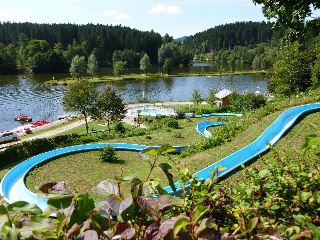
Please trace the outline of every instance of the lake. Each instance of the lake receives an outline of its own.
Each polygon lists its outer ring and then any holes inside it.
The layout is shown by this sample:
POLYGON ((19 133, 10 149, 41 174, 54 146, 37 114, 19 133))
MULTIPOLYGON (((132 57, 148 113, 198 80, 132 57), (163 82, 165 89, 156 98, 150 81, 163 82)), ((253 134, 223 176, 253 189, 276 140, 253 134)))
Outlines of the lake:
MULTIPOLYGON (((52 78, 59 79, 69 76, 69 74, 25 74, 26 79, 21 79, 22 75, 0 75, 0 91, 1 95, 0 104, 0 131, 14 129, 22 124, 12 119, 21 113, 33 117, 33 121, 42 120, 53 121, 57 120, 58 116, 64 114, 61 99, 67 89, 67 86, 56 86, 44 85, 43 82, 52 78)), ((187 101, 191 99, 193 89, 198 88, 201 92, 203 97, 207 96, 211 87, 214 86, 218 91, 225 88, 241 93, 245 90, 249 92, 255 92, 258 88, 262 92, 267 92, 265 75, 256 74, 252 75, 239 75, 200 77, 180 77, 122 81, 113 83, 114 87, 122 96, 125 102, 134 101, 138 96, 142 97, 144 92, 145 96, 151 100, 168 101, 187 101)), ((213 72, 221 67, 211 63, 198 63, 184 69, 183 72, 213 72)), ((112 68, 99 69, 98 75, 112 75, 112 68)), ((130 73, 140 73, 141 71, 137 68, 130 68, 130 73)), ((243 65, 242 68, 239 64, 238 70, 249 70, 249 66, 243 65)), ((97 84, 97 88, 102 91, 104 84, 97 84)), ((159 68, 153 68, 153 72, 162 70, 159 68)), ((183 70, 180 68, 175 68, 176 73, 183 70)), ((227 71, 227 64, 223 68, 227 71)))

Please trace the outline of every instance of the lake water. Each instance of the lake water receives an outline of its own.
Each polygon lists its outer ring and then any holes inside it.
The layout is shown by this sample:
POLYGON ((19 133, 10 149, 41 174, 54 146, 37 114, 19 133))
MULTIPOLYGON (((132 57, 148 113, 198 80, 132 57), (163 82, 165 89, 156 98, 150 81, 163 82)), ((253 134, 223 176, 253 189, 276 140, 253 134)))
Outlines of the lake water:
MULTIPOLYGON (((33 117, 33 121, 42 120, 53 121, 57 120, 58 116, 64 114, 61 99, 67 89, 67 86, 56 86, 44 85, 43 82, 52 78, 53 74, 26 74, 26 79, 21 79, 22 75, 0 75, 0 131, 14 129, 22 124, 12 119, 21 113, 33 117)), ((138 96, 142 97, 144 92, 145 96, 151 100, 170 101, 187 101, 191 99, 193 89, 198 88, 201 92, 203 97, 207 96, 211 87, 214 86, 218 91, 225 88, 241 93, 245 90, 249 92, 255 92, 258 88, 262 92, 267 91, 265 75, 260 75, 255 75, 214 76, 206 77, 180 77, 153 79, 121 81, 113 83, 114 87, 122 96, 125 102, 134 101, 138 96)), ((213 72, 220 67, 214 64, 205 64, 201 63, 184 69, 184 72, 213 72)), ((99 69, 98 75, 112 75, 112 68, 99 69)), ((69 76, 69 74, 54 74, 55 80, 69 76)), ((239 64, 238 69, 248 70, 249 66, 244 65, 241 67, 239 64)), ((139 68, 132 68, 129 72, 140 72, 139 68)), ((102 91, 104 84, 97 84, 97 88, 102 91)), ((153 68, 153 72, 162 71, 158 68, 153 68)), ((176 73, 183 70, 180 68, 176 68, 176 73)), ((224 69, 227 71, 227 64, 224 69)))

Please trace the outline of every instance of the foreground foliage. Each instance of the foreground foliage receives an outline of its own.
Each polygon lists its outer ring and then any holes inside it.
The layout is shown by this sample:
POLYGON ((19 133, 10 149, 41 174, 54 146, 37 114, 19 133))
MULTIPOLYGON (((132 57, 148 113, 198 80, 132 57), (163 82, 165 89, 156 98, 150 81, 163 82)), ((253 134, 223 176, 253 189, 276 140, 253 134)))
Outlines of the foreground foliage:
MULTIPOLYGON (((48 207, 44 212, 35 205, 24 202, 18 202, 8 205, 2 201, 0 230, 2 239, 136 239, 225 239, 229 240, 238 239, 318 239, 320 235, 319 221, 320 197, 320 184, 319 161, 307 162, 302 154, 298 154, 296 159, 288 159, 286 155, 271 148, 274 158, 270 163, 266 161, 263 169, 251 168, 245 169, 244 179, 239 180, 239 184, 234 186, 222 186, 217 182, 219 174, 226 169, 219 165, 210 171, 212 176, 207 179, 200 179, 195 176, 186 168, 180 168, 179 163, 173 160, 168 155, 168 163, 157 164, 157 160, 160 155, 166 155, 175 150, 170 145, 165 145, 156 150, 148 148, 142 151, 139 155, 143 161, 150 162, 150 169, 149 174, 145 181, 138 179, 133 169, 129 176, 120 176, 113 179, 104 180, 91 190, 96 193, 105 196, 106 200, 97 204, 85 194, 81 195, 68 190, 63 182, 46 184, 38 188, 38 196, 48 198, 48 207), (169 195, 159 184, 157 179, 152 179, 152 171, 156 166, 162 169, 173 191, 177 191, 170 172, 171 167, 169 163, 173 164, 179 169, 180 177, 181 198, 169 195), (125 181, 130 183, 130 193, 126 195, 122 192, 121 185, 125 181), (24 215, 19 219, 15 219, 11 216, 18 212, 24 215), (56 214, 56 219, 49 219, 50 214, 56 214)), ((315 139, 308 136, 304 145, 304 154, 311 154, 309 150, 314 148, 312 143, 318 143, 319 137, 315 139)))

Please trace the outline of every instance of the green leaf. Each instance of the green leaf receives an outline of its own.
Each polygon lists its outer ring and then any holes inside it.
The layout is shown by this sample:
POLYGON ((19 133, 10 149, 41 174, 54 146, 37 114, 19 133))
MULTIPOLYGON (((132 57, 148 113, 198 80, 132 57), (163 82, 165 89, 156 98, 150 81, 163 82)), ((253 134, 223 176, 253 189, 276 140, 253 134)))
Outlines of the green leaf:
POLYGON ((106 196, 112 195, 119 196, 118 182, 117 184, 117 182, 113 180, 107 179, 108 180, 101 181, 98 185, 97 187, 93 187, 92 190, 94 193, 106 196))
POLYGON ((133 168, 132 171, 130 175, 123 178, 117 177, 115 175, 114 179, 120 183, 128 181, 130 181, 135 178, 135 171, 133 168))
POLYGON ((41 198, 49 199, 58 198, 70 197, 74 196, 74 195, 71 190, 69 190, 66 186, 64 182, 50 182, 52 183, 47 183, 40 186, 36 187, 37 196, 41 198))
POLYGON ((259 217, 255 217, 253 218, 252 218, 248 224, 248 231, 251 232, 252 232, 257 225, 259 220, 259 217))
POLYGON ((157 150, 155 149, 153 149, 149 147, 147 148, 142 150, 141 153, 141 154, 145 154, 157 156, 158 154, 157 150))
POLYGON ((210 226, 210 224, 215 220, 212 218, 206 218, 202 220, 201 220, 199 225, 200 226, 196 228, 195 231, 195 236, 196 236, 202 232, 204 230, 210 226))
POLYGON ((0 217, 0 233, 1 233, 3 228, 7 222, 9 220, 8 215, 4 215, 0 217))
POLYGON ((167 153, 175 151, 176 149, 174 148, 170 145, 164 145, 160 147, 157 152, 159 153, 156 155, 163 155, 167 153))
POLYGON ((163 189, 160 185, 159 183, 156 187, 157 194, 162 195, 169 195, 169 193, 163 189))
POLYGON ((133 201, 131 193, 130 195, 129 193, 123 201, 121 201, 115 197, 108 197, 107 200, 106 200, 110 208, 115 211, 118 215, 121 215, 122 212, 131 206, 133 201))
POLYGON ((172 168, 169 164, 165 163, 162 163, 158 165, 160 166, 159 167, 162 169, 166 176, 168 180, 170 186, 175 193, 176 190, 175 185, 173 181, 173 175, 167 170, 172 168))
POLYGON ((19 201, 9 205, 8 208, 10 210, 17 211, 21 211, 26 213, 37 214, 42 214, 42 210, 35 204, 30 204, 27 202, 21 201, 19 201))
POLYGON ((123 178, 123 180, 128 181, 130 181, 134 179, 136 175, 135 172, 135 171, 133 168, 130 175, 123 178))
POLYGON ((222 164, 221 166, 220 164, 216 166, 216 169, 219 171, 223 171, 227 169, 227 168, 222 166, 222 164))
POLYGON ((20 220, 16 225, 20 226, 21 227, 17 228, 19 230, 19 234, 24 238, 28 238, 32 236, 34 232, 40 231, 44 231, 54 227, 54 226, 51 221, 51 220, 42 216, 30 216, 32 217, 27 217, 20 220))
POLYGON ((201 205, 199 205, 193 209, 191 213, 191 220, 194 225, 203 215, 205 213, 210 209, 208 208, 207 208, 201 205))
POLYGON ((260 171, 259 174, 260 177, 263 178, 268 174, 271 172, 267 169, 264 169, 260 171))
POLYGON ((183 205, 184 201, 183 199, 174 196, 168 195, 160 195, 162 196, 158 196, 155 200, 156 204, 158 204, 160 208, 160 210, 162 210, 166 207, 176 205, 183 205))
POLYGON ((133 196, 134 197, 140 196, 142 195, 143 183, 140 179, 136 178, 135 178, 131 180, 130 185, 130 189, 133 196))
POLYGON ((182 228, 190 224, 192 224, 187 218, 184 218, 177 220, 174 225, 173 230, 174 236, 176 237, 178 233, 181 229, 182 228))

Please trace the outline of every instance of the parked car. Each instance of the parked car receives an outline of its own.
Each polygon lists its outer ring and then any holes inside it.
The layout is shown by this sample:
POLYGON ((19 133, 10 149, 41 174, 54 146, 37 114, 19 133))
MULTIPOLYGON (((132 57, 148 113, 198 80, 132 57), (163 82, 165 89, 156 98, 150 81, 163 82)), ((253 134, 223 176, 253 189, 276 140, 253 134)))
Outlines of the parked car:
POLYGON ((6 132, 4 133, 0 133, 0 144, 1 142, 12 141, 16 141, 18 138, 17 134, 14 132, 6 132))

